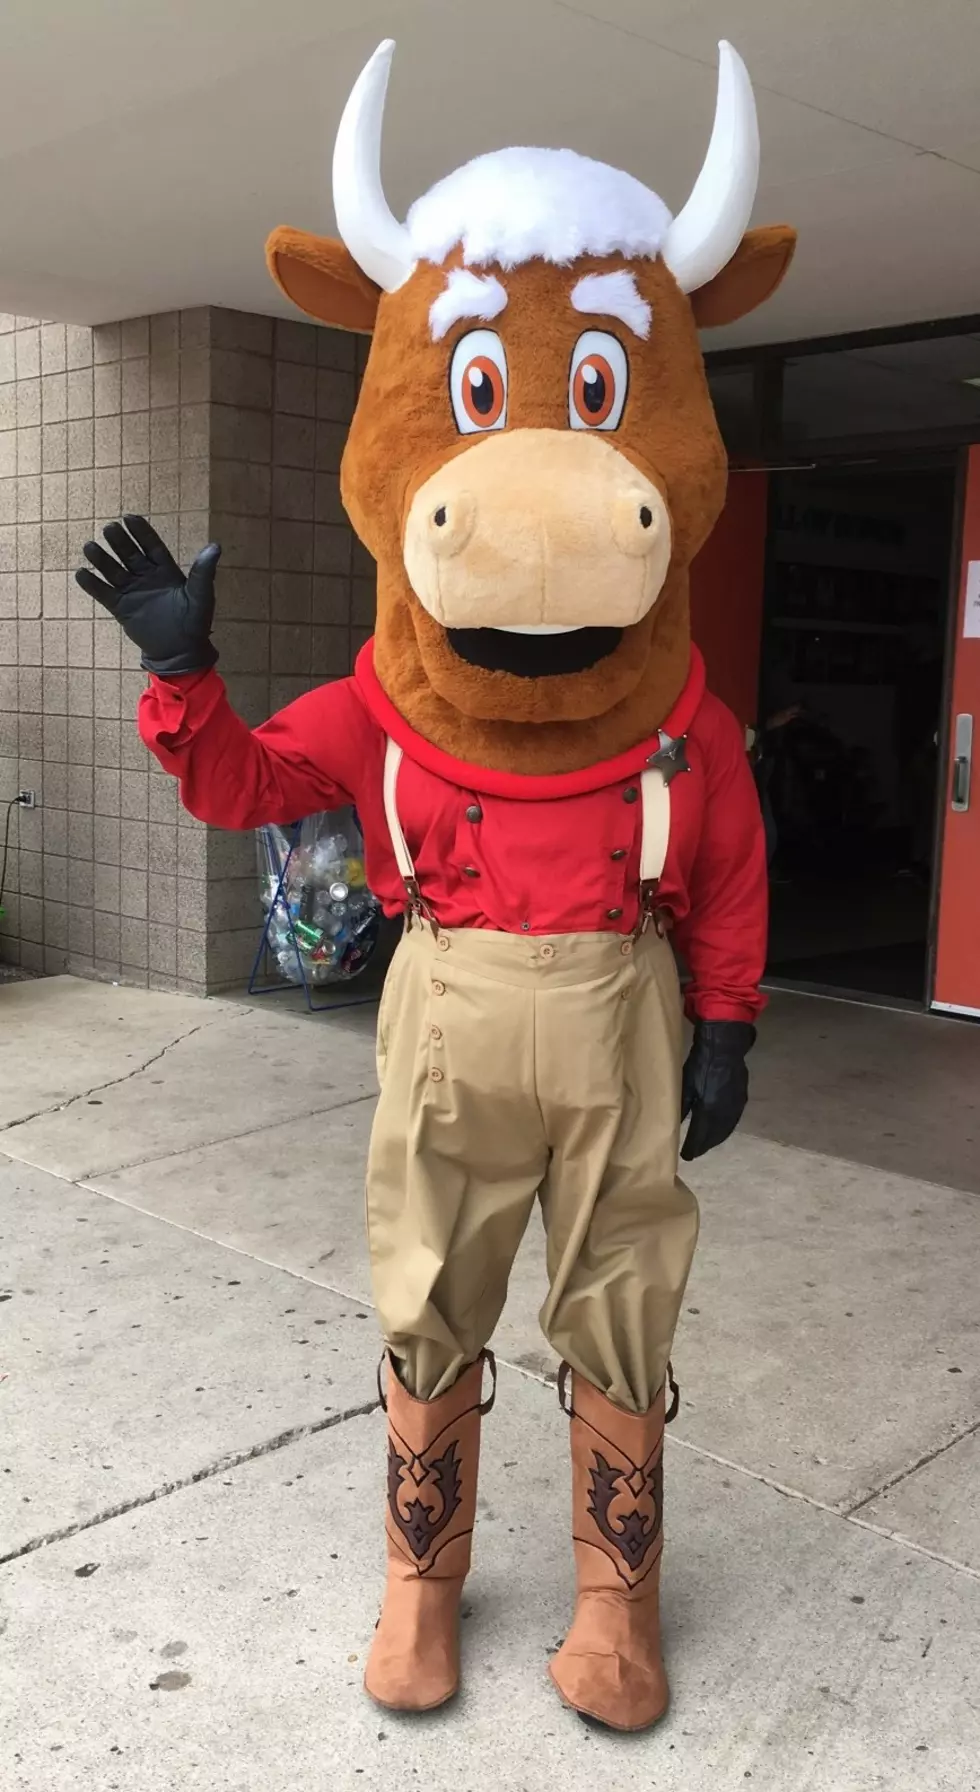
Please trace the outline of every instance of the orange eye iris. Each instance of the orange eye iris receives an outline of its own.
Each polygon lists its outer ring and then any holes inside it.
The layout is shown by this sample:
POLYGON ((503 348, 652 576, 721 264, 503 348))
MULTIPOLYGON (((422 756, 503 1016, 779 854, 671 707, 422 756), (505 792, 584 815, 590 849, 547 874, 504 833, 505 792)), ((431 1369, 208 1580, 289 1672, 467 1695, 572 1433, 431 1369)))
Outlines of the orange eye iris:
POLYGON ((505 397, 504 381, 499 367, 488 357, 480 355, 470 360, 463 371, 461 386, 462 403, 467 415, 472 423, 479 428, 489 428, 498 422, 503 412, 505 397))
POLYGON ((584 358, 575 372, 572 390, 574 408, 581 423, 589 427, 598 427, 609 418, 616 400, 616 384, 614 372, 608 360, 603 355, 593 354, 584 358))

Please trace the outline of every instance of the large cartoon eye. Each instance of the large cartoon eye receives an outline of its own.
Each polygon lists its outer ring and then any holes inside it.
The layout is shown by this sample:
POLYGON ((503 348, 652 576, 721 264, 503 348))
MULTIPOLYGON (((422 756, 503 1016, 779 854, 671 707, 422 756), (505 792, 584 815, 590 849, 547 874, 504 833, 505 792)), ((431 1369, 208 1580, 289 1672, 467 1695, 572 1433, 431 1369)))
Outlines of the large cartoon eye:
POLYGON ((619 426, 627 396, 629 373, 626 352, 616 337, 601 331, 586 331, 579 337, 572 354, 569 389, 569 420, 571 428, 613 430, 619 426))
POLYGON ((503 428, 506 421, 507 365, 503 343, 495 332, 481 329, 468 332, 455 346, 450 369, 450 392, 456 424, 461 433, 474 433, 503 428))

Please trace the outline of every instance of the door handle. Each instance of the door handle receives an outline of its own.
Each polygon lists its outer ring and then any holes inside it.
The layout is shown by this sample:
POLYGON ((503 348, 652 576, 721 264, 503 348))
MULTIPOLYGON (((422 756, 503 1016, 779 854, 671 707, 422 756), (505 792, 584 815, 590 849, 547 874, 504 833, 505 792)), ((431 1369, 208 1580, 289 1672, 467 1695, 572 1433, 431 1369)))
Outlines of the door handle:
POLYGON ((961 814, 969 809, 972 765, 973 729, 973 715, 962 714, 955 717, 951 798, 951 810, 961 814))

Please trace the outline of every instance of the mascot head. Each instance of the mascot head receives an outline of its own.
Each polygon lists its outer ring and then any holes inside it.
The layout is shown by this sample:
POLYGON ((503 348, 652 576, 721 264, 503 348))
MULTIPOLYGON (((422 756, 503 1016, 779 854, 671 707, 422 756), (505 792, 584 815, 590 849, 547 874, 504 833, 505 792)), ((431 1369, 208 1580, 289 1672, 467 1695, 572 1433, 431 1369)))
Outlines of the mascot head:
POLYGON ((364 69, 347 103, 336 141, 332 182, 340 240, 279 227, 266 246, 272 276, 295 304, 323 323, 372 334, 371 350, 342 466, 342 497, 357 533, 378 563, 375 670, 390 699, 416 731, 461 759, 533 774, 572 770, 626 750, 655 731, 686 683, 690 653, 687 570, 725 501, 726 463, 705 380, 697 330, 744 316, 773 292, 789 265, 796 237, 788 227, 747 230, 758 177, 758 133, 751 85, 739 56, 722 43, 715 122, 704 164, 687 204, 676 217, 638 179, 567 150, 512 148, 481 156, 439 182, 398 223, 386 204, 379 175, 383 109, 393 45, 385 42, 364 69))

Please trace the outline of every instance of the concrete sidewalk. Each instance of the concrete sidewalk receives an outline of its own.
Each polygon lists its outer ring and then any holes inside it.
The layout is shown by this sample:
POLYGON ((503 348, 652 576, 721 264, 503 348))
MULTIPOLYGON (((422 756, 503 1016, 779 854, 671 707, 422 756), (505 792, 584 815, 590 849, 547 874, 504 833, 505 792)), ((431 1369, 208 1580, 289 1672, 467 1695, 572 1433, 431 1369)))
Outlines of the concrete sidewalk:
POLYGON ((558 1705, 543 1672, 571 1609, 566 1440, 535 1315, 544 1283, 537 1226, 520 1257, 496 1345, 503 1362, 497 1408, 487 1427, 474 1571, 465 1607, 465 1691, 456 1708, 419 1722, 378 1713, 359 1690, 382 1582, 382 1423, 376 1408, 377 1341, 362 1234, 362 1165, 375 1092, 371 1010, 308 1018, 265 1005, 195 1000, 54 978, 0 988, 0 1784, 34 1792, 335 1792, 408 1783, 446 1792, 669 1786, 687 1792, 860 1792, 980 1788, 980 1374, 977 1297, 980 1030, 828 1004, 776 1001, 758 1053, 751 1124, 730 1147, 694 1168, 705 1224, 675 1357, 685 1400, 667 1447, 665 1625, 674 1689, 672 1714, 646 1739, 619 1739, 585 1726, 558 1705))

